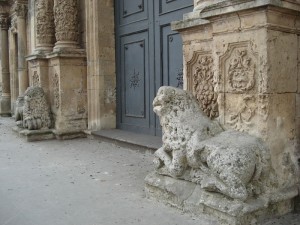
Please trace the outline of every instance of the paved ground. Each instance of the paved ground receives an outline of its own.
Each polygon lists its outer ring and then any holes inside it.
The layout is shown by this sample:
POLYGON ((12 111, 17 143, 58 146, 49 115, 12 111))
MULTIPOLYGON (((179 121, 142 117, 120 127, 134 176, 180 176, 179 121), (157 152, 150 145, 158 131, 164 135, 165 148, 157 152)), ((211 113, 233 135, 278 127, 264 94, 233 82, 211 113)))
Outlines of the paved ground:
MULTIPOLYGON (((112 225, 116 224, 131 225, 212 225, 217 223, 206 217, 200 219, 185 215, 176 210, 146 199, 143 192, 144 178, 148 172, 152 170, 152 157, 150 153, 143 153, 119 147, 109 143, 105 143, 98 140, 80 139, 69 141, 47 141, 31 143, 26 142, 11 131, 13 120, 9 118, 0 118, 0 225, 112 225)), ((300 216, 296 214, 277 219, 264 224, 273 225, 283 224, 292 225, 300 225, 300 216)))

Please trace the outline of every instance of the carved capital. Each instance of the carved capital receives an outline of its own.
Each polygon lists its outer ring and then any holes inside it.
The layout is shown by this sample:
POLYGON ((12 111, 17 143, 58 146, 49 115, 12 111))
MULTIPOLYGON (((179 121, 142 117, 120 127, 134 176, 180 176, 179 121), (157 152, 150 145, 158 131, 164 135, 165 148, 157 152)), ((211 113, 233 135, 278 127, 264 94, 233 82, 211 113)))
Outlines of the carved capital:
POLYGON ((0 25, 1 29, 6 30, 8 29, 8 18, 7 14, 0 14, 0 25))
POLYGON ((23 4, 17 3, 16 5, 15 3, 14 10, 15 12, 18 17, 22 17, 25 18, 27 14, 28 8, 29 7, 25 4, 23 4))
POLYGON ((55 32, 56 40, 59 41, 70 41, 77 42, 78 40, 79 35, 78 28, 78 5, 77 0, 54 0, 54 12, 55 32))
POLYGON ((10 27, 10 31, 13 33, 17 33, 17 18, 15 15, 11 20, 10 27))

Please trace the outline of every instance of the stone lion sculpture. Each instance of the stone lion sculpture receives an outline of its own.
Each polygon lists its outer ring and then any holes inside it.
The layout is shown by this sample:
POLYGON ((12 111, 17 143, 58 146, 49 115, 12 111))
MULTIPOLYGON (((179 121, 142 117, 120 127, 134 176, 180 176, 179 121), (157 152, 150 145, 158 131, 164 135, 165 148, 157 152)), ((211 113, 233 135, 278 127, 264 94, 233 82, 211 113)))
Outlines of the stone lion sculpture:
POLYGON ((16 117, 17 125, 23 128, 30 130, 35 130, 46 129, 51 127, 51 120, 49 106, 48 106, 45 94, 41 87, 29 87, 25 92, 23 98, 18 100, 16 110, 16 117))
POLYGON ((234 131, 225 131, 218 122, 210 120, 200 109, 197 101, 192 94, 180 89, 164 86, 159 89, 156 97, 153 102, 153 110, 159 116, 163 134, 163 145, 155 153, 154 163, 159 174, 170 176, 178 179, 182 179, 197 183, 204 189, 208 191, 218 192, 233 199, 246 200, 250 195, 261 194, 263 191, 264 182, 269 171, 270 159, 267 149, 260 139, 251 136, 245 133, 234 131))

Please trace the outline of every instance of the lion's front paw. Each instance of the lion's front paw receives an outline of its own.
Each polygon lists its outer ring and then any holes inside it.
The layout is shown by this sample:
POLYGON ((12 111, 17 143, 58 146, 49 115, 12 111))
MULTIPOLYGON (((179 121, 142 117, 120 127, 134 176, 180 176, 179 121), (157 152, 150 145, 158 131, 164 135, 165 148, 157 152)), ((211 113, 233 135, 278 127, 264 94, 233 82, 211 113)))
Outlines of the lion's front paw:
POLYGON ((153 165, 154 164, 156 169, 158 169, 162 167, 163 165, 162 159, 161 161, 160 159, 156 157, 153 161, 153 165))

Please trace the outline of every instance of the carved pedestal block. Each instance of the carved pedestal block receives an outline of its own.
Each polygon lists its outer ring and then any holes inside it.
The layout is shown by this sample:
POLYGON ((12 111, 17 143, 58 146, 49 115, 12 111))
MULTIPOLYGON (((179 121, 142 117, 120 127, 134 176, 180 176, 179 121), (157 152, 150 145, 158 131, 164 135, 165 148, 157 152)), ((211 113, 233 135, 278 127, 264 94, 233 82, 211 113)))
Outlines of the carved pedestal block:
POLYGON ((86 63, 86 56, 81 52, 64 54, 55 52, 49 55, 50 63, 49 83, 51 96, 51 109, 53 113, 55 121, 55 133, 58 138, 71 138, 81 136, 83 136, 83 132, 87 127, 87 86, 86 63))
POLYGON ((31 87, 42 87, 46 95, 47 101, 50 102, 49 83, 49 62, 45 55, 32 55, 27 57, 27 61, 29 62, 29 83, 31 87))
MULTIPOLYGON (((299 3, 283 0, 278 3, 266 1, 240 1, 197 1, 198 7, 191 13, 184 16, 184 21, 173 22, 173 28, 181 33, 183 40, 184 66, 184 88, 192 93, 197 100, 203 112, 210 118, 219 122, 225 130, 234 130, 254 136, 262 140, 270 155, 269 165, 273 172, 264 178, 274 180, 262 187, 275 190, 265 205, 259 202, 267 200, 260 195, 244 199, 229 193, 230 198, 239 198, 245 205, 239 206, 241 211, 234 215, 229 212, 236 204, 230 200, 220 199, 213 194, 208 195, 201 193, 191 195, 178 203, 179 194, 174 192, 187 185, 186 183, 170 185, 172 180, 160 185, 167 178, 161 177, 147 178, 147 187, 151 195, 160 198, 165 194, 175 201, 175 205, 179 206, 189 198, 187 205, 190 207, 190 200, 198 201, 199 210, 204 207, 202 211, 211 214, 228 214, 235 219, 227 224, 252 224, 252 219, 284 214, 293 209, 293 198, 298 195, 299 183, 299 170, 297 161, 300 157, 299 147, 300 133, 299 95, 300 91, 299 78, 299 23, 295 22, 300 20, 299 14, 300 8, 299 3), (226 202, 228 209, 216 207, 218 202, 226 202), (156 191, 161 194, 155 195, 156 191)), ((193 142, 202 143, 197 145, 199 159, 194 161, 193 147, 184 144, 195 123, 201 124, 194 119, 184 119, 188 116, 184 116, 172 126, 173 117, 161 120, 161 124, 167 124, 163 138, 166 143, 155 153, 155 163, 159 174, 189 181, 185 171, 190 167, 198 167, 210 175, 214 174, 225 184, 232 181, 238 181, 237 177, 226 177, 220 168, 212 169, 221 162, 219 157, 227 153, 230 158, 232 151, 228 148, 221 145, 216 147, 214 142, 203 144, 202 140, 190 138, 193 142), (194 124, 184 125, 180 123, 192 120, 194 124), (176 139, 173 135, 180 134, 176 139)), ((202 189, 227 194, 223 185, 219 185, 214 178, 200 184, 202 189)), ((224 140, 230 140, 234 147, 241 137, 237 134, 224 140)), ((164 105, 155 103, 154 108, 155 112, 163 113, 164 105)), ((179 106, 173 106, 175 116, 179 115, 180 110, 184 104, 181 100, 179 106)), ((219 137, 208 127, 207 132, 209 136, 219 137)), ((235 164, 226 162, 221 166, 232 166, 235 164)), ((244 189, 240 182, 237 189, 244 189)), ((193 107, 189 104, 188 111, 193 107)), ((235 172, 229 174, 235 176, 235 172)), ((159 100, 158 96, 154 101, 159 100)))
POLYGON ((268 200, 264 198, 252 198, 244 202, 239 201, 228 198, 220 194, 206 191, 202 189, 200 185, 183 180, 180 180, 165 176, 160 175, 154 172, 145 177, 145 191, 147 197, 175 207, 199 217, 204 214, 208 214, 218 220, 213 224, 224 225, 233 225, 256 224, 269 218, 282 215, 293 210, 293 205, 289 198, 293 198, 298 192, 297 188, 293 188, 285 190, 272 197, 268 200))

